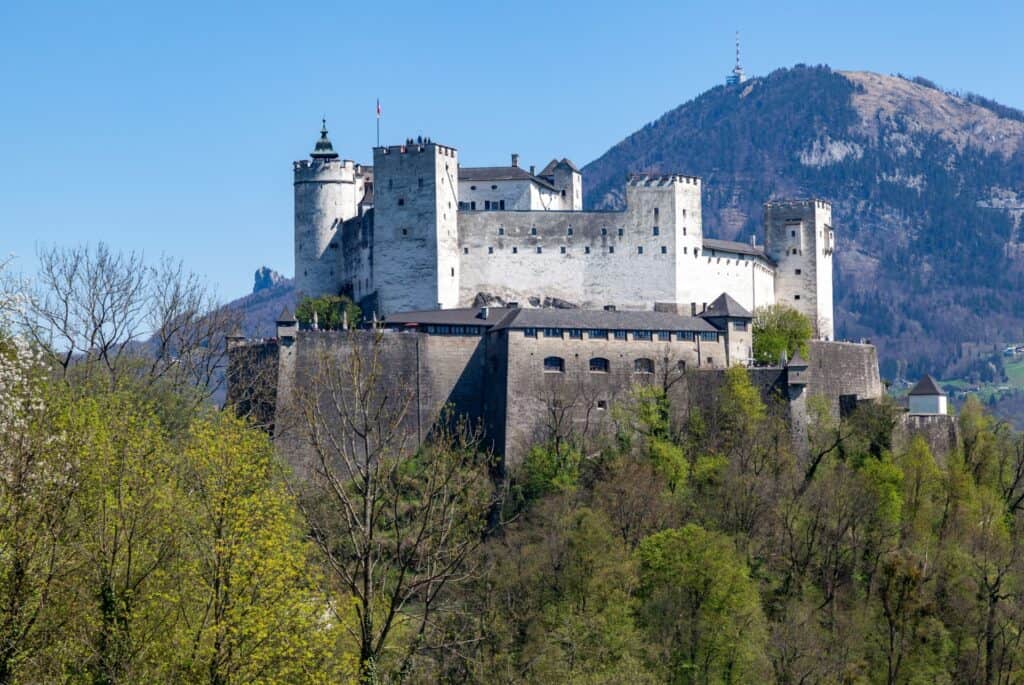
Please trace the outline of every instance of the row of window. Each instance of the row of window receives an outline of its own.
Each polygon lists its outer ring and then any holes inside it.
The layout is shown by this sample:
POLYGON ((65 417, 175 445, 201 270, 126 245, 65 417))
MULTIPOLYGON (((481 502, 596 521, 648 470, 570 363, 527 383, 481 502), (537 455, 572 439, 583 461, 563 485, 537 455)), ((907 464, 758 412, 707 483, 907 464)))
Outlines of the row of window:
MULTIPOLYGON (((486 211, 500 211, 506 209, 505 200, 485 200, 483 209, 486 211)), ((477 205, 476 201, 459 201, 459 210, 469 210, 473 211, 477 210, 477 205)))
MULTIPOLYGON (((547 373, 565 373, 565 361, 562 357, 550 356, 543 359, 543 370, 547 373)), ((655 369, 654 360, 647 358, 638 358, 633 361, 633 372, 640 374, 653 374, 655 369)), ((600 357, 594 357, 589 360, 589 371, 593 373, 609 373, 611 368, 609 359, 600 357)), ((680 369, 685 369, 685 360, 678 363, 680 369)))
POLYGON ((442 335, 481 335, 481 327, 475 326, 461 326, 439 325, 427 325, 426 329, 428 333, 442 335))
MULTIPOLYGON (((476 209, 475 202, 468 203, 460 202, 460 209, 476 209), (473 205, 471 207, 463 205, 473 205)), ((652 227, 652 236, 660 236, 660 229, 657 225, 652 227)), ((574 228, 570 225, 566 230, 566 236, 574 236, 574 228)), ((537 236, 539 232, 534 225, 530 230, 530 235, 537 236)), ((503 236, 506 234, 503 226, 499 226, 498 231, 498 236, 503 236)), ((617 228, 617 234, 620 238, 624 236, 624 228, 617 228)), ((608 228, 601 228, 601 236, 608 236, 608 228)), ((687 229, 684 225, 682 228, 682 235, 687 236, 687 229)), ((490 209, 498 209, 493 205, 497 204, 492 202, 490 209)), ((501 201, 501 209, 504 209, 504 201, 501 201)))
POLYGON ((545 338, 562 338, 567 334, 569 339, 583 339, 584 333, 588 339, 608 340, 610 336, 617 340, 628 340, 628 334, 632 334, 633 340, 646 341, 656 340, 668 342, 674 333, 677 341, 687 341, 692 342, 698 339, 707 342, 718 342, 719 331, 676 331, 660 330, 656 331, 648 330, 626 330, 563 328, 540 328, 529 327, 523 329, 524 336, 536 338, 540 332, 545 338))

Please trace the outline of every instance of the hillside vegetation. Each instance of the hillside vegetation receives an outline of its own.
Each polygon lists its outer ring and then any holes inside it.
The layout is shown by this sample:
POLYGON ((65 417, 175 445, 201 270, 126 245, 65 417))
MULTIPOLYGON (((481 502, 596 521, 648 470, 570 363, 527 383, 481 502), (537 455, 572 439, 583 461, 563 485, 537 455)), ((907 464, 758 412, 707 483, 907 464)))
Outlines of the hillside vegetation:
POLYGON ((813 196, 832 200, 838 247, 836 253, 837 335, 852 339, 869 338, 879 346, 884 375, 956 374, 963 365, 959 346, 970 341, 997 343, 1019 339, 1024 328, 1024 276, 1019 231, 1024 209, 1024 114, 978 96, 948 94, 927 81, 859 72, 836 72, 824 67, 796 66, 732 87, 720 86, 667 113, 628 137, 584 168, 586 203, 597 208, 621 205, 622 179, 627 172, 683 172, 703 176, 705 233, 714 237, 745 239, 760 230, 762 202, 770 199, 813 196))

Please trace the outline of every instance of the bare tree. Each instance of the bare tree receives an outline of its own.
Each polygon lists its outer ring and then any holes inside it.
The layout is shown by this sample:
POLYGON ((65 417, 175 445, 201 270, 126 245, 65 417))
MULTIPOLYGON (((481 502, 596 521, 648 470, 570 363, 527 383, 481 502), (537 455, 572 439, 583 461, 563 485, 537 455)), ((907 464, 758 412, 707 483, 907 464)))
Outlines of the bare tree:
POLYGON ((445 648, 430 641, 441 634, 435 621, 451 606, 449 588, 474 577, 473 553, 482 542, 496 493, 489 477, 490 457, 478 451, 479 435, 462 422, 445 416, 434 426, 427 444, 416 446, 413 412, 417 398, 385 344, 386 332, 374 331, 349 333, 347 345, 324 345, 314 352, 308 369, 300 369, 295 392, 285 406, 278 444, 292 445, 288 456, 301 474, 295 489, 313 539, 325 563, 340 621, 353 605, 358 619, 353 632, 358 644, 362 682, 378 682, 381 678, 401 682, 412 672, 416 658, 428 648, 445 648))
POLYGON ((191 386, 199 389, 203 400, 217 391, 223 381, 223 370, 226 360, 225 336, 239 323, 238 314, 219 308, 210 290, 197 275, 186 272, 182 264, 164 257, 156 266, 148 266, 140 252, 117 253, 101 242, 96 247, 44 248, 38 252, 39 268, 35 283, 27 293, 23 325, 37 344, 50 352, 52 362, 66 378, 73 370, 86 378, 104 374, 113 387, 127 374, 153 382, 166 381, 177 391, 191 386))

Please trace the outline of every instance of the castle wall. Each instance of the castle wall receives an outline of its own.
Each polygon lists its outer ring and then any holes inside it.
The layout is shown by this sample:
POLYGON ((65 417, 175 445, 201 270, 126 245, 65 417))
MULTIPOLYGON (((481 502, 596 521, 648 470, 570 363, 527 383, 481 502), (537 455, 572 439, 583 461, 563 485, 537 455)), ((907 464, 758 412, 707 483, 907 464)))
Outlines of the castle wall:
POLYGON ((457 221, 458 195, 458 160, 456 149, 432 143, 375 148, 374 155, 374 201, 373 278, 381 313, 455 307, 458 300, 459 268, 457 221))
POLYGON ((343 222, 357 215, 362 186, 354 163, 347 160, 303 160, 294 163, 294 239, 296 288, 298 292, 315 296, 326 293, 337 293, 342 279, 339 233, 343 222))
POLYGON ((873 345, 841 342, 811 341, 809 347, 808 374, 809 378, 808 391, 811 396, 821 395, 829 399, 834 415, 839 416, 840 397, 854 395, 860 400, 881 398, 884 392, 879 374, 877 351, 873 345))
POLYGON ((944 464, 947 456, 959 446, 960 436, 957 417, 948 415, 922 415, 902 414, 894 431, 893 442, 893 448, 898 451, 904 451, 909 447, 914 438, 918 436, 922 437, 929 446, 933 455, 940 464, 944 464))
POLYGON ((699 341, 676 341, 674 334, 671 342, 635 340, 631 333, 627 340, 548 338, 539 333, 537 337, 528 337, 520 330, 508 331, 504 342, 507 391, 503 399, 506 409, 504 420, 505 432, 500 443, 508 465, 513 466, 521 462, 530 446, 549 438, 556 423, 563 436, 573 433, 595 437, 609 425, 609 412, 616 401, 624 398, 635 384, 655 383, 664 385, 678 380, 689 370, 706 367, 721 368, 726 365, 724 336, 717 342, 699 341), (549 355, 564 359, 564 371, 560 373, 545 372, 544 361, 549 355), (590 371, 590 360, 595 357, 607 359, 610 365, 607 373, 590 371), (640 358, 652 360, 654 370, 652 374, 636 372, 634 362, 640 358))

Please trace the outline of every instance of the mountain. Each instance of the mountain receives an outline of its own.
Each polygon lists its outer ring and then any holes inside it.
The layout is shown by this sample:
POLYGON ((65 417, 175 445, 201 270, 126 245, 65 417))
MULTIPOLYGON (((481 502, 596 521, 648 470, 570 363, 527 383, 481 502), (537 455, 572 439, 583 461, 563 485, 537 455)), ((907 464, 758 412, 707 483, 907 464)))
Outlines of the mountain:
POLYGON ((995 344, 1024 340, 1024 238, 1020 237, 1024 205, 1024 113, 981 97, 944 92, 928 80, 798 65, 734 86, 717 86, 633 133, 583 169, 587 206, 600 209, 621 206, 623 177, 630 172, 680 172, 704 177, 704 230, 711 237, 742 240, 761 230, 761 205, 769 199, 817 196, 832 201, 838 248, 836 252, 837 336, 849 339, 869 338, 879 346, 884 376, 955 375, 975 361, 979 350, 993 350, 995 344))
POLYGON ((295 293, 292 279, 284 277, 265 266, 255 271, 253 293, 227 303, 224 307, 242 312, 242 331, 249 337, 276 337, 276 319, 285 306, 295 309, 295 293))

